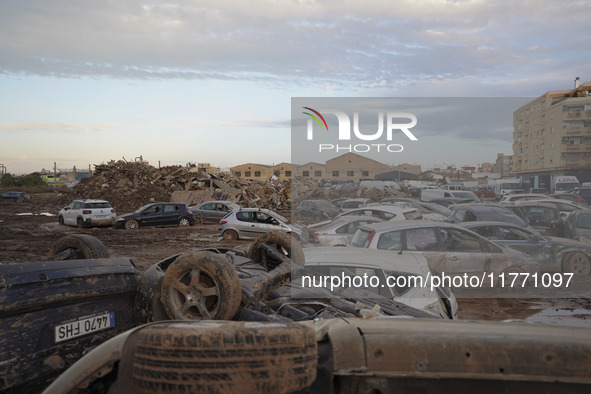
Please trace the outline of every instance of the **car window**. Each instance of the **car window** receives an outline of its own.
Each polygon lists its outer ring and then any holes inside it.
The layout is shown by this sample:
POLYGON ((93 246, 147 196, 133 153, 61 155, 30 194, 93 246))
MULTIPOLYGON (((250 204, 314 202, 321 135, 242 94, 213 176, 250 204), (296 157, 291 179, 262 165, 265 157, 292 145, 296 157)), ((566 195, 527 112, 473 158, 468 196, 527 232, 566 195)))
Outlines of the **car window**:
POLYGON ((360 247, 368 247, 370 240, 371 242, 371 237, 374 232, 370 230, 366 230, 359 228, 354 234, 351 240, 351 246, 360 247))
POLYGON ((506 240, 517 240, 532 241, 536 241, 540 239, 534 235, 529 233, 529 232, 518 229, 511 227, 499 227, 499 231, 501 239, 506 240))
POLYGON ((434 228, 420 228, 418 229, 412 229, 406 230, 405 234, 406 240, 406 249, 413 251, 435 251, 439 249, 437 243, 437 238, 436 233, 434 228))
POLYGON ((480 235, 490 240, 498 240, 499 238, 495 229, 493 226, 484 226, 480 227, 472 228, 470 230, 475 232, 480 235))
POLYGON ((111 208, 111 206, 109 203, 105 202, 93 202, 95 203, 90 203, 88 204, 88 208, 98 209, 103 208, 111 208))
POLYGON ((216 211, 220 211, 225 212, 229 211, 230 209, 229 207, 222 203, 216 203, 216 208, 215 206, 216 211))
POLYGON ((170 213, 179 211, 180 209, 179 205, 164 205, 164 212, 166 213, 170 213))
POLYGON ((215 203, 204 203, 200 208, 200 209, 205 210, 215 210, 215 203))
POLYGON ((454 218, 461 222, 464 222, 465 220, 466 213, 467 211, 463 209, 458 209, 453 215, 454 218))
POLYGON ((254 215, 254 219, 253 221, 260 223, 275 225, 279 225, 279 222, 273 217, 267 214, 260 212, 255 212, 254 215))
POLYGON ((476 216, 473 212, 467 211, 464 220, 466 222, 477 221, 477 217, 476 216))
POLYGON ((401 249, 402 231, 390 231, 392 232, 387 232, 381 235, 378 240, 377 247, 378 249, 391 250, 397 250, 401 249))
POLYGON ((442 242, 443 250, 454 252, 482 252, 480 240, 476 235, 466 231, 461 231, 457 229, 441 228, 440 231, 442 242))
POLYGON ((546 207, 528 206, 523 208, 527 217, 534 220, 551 220, 557 218, 560 214, 554 209, 546 207))
POLYGON ((561 203, 556 203, 557 206, 560 211, 571 212, 580 208, 575 207, 567 204, 561 203))
POLYGON ((591 229, 591 214, 581 214, 583 215, 579 215, 579 216, 576 227, 579 228, 587 229, 591 229))
POLYGON ((143 211, 143 214, 156 214, 162 212, 162 205, 158 204, 150 206, 143 211))
POLYGON ((339 227, 335 230, 335 233, 340 234, 353 234, 358 227, 369 224, 373 223, 373 221, 369 220, 359 220, 348 223, 347 223, 339 227))
POLYGON ((73 207, 73 209, 80 209, 82 207, 82 203, 80 202, 76 202, 73 207))
POLYGON ((240 221, 248 222, 252 222, 253 220, 253 214, 252 212, 248 212, 240 211, 236 213, 236 218, 240 221))

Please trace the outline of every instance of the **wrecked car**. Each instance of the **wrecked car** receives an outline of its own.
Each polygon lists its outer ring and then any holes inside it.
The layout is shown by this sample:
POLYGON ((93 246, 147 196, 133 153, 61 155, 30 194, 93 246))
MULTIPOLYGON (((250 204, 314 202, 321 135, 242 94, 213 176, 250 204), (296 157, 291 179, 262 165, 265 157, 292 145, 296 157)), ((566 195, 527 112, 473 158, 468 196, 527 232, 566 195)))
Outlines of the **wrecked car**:
POLYGON ((564 235, 565 238, 569 238, 589 244, 591 244, 591 209, 584 210, 579 210, 575 211, 565 220, 564 235))
POLYGON ((270 210, 261 208, 240 208, 229 213, 220 220, 218 230, 221 237, 227 240, 248 239, 252 239, 274 231, 278 231, 286 233, 305 241, 308 234, 299 227, 289 223, 289 220, 280 214, 270 210))
POLYGON ((500 222, 469 222, 460 224, 460 226, 475 232, 494 242, 517 250, 528 255, 540 263, 540 272, 568 272, 583 276, 591 274, 591 246, 573 240, 556 237, 545 237, 522 227, 500 222))
POLYGON ((201 224, 205 222, 218 222, 231 211, 242 208, 238 204, 228 201, 208 201, 194 206, 190 206, 189 209, 194 215, 196 223, 201 224))
POLYGON ((331 246, 344 246, 348 244, 352 235, 358 227, 368 224, 383 221, 383 219, 370 216, 344 216, 335 218, 331 221, 321 222, 318 225, 308 226, 308 243, 312 245, 331 246))
POLYGON ((329 219, 335 216, 339 213, 340 205, 338 207, 325 200, 303 200, 293 211, 293 217, 305 221, 316 221, 329 219))
POLYGON ((350 246, 362 248, 368 248, 388 250, 402 254, 409 253, 416 253, 421 254, 427 258, 430 268, 438 274, 460 276, 464 274, 489 275, 493 285, 500 274, 506 272, 514 272, 535 273, 540 271, 539 264, 520 252, 495 244, 478 234, 449 223, 422 221, 404 221, 394 222, 390 221, 359 227, 351 239, 350 246))
POLYGON ((558 209, 552 205, 545 205, 542 201, 536 202, 522 201, 524 202, 519 202, 514 205, 507 205, 507 208, 510 209, 523 218, 526 219, 532 228, 542 235, 549 236, 562 237, 564 228, 564 222, 558 209))

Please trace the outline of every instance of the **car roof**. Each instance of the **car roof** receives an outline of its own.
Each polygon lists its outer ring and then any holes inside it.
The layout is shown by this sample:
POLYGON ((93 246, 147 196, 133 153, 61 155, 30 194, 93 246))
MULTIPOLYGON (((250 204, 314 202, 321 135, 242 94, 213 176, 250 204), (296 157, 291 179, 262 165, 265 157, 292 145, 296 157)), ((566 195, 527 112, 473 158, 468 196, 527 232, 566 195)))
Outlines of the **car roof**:
POLYGON ((389 221, 379 222, 372 224, 365 225, 360 227, 361 229, 379 232, 389 230, 401 230, 411 228, 424 228, 435 227, 454 228, 458 228, 455 224, 443 222, 428 220, 405 220, 401 221, 389 221))
POLYGON ((511 223, 506 222, 492 221, 472 221, 468 222, 463 222, 457 223, 458 226, 469 229, 473 227, 495 226, 512 227, 520 229, 524 229, 524 227, 511 223))
POLYGON ((412 207, 406 207, 385 203, 381 204, 374 204, 363 207, 357 208, 347 212, 348 216, 353 214, 351 212, 360 211, 373 210, 371 209, 392 213, 401 213, 415 211, 419 209, 412 207))
POLYGON ((401 254, 388 250, 347 247, 315 247, 304 249, 306 265, 337 265, 345 267, 376 268, 390 270, 396 270, 396 263, 400 263, 405 265, 404 271, 412 273, 426 274, 428 271, 428 264, 426 258, 420 254, 406 253, 401 254))
POLYGON ((106 200, 94 199, 76 199, 71 202, 76 202, 93 203, 107 203, 110 202, 106 200))

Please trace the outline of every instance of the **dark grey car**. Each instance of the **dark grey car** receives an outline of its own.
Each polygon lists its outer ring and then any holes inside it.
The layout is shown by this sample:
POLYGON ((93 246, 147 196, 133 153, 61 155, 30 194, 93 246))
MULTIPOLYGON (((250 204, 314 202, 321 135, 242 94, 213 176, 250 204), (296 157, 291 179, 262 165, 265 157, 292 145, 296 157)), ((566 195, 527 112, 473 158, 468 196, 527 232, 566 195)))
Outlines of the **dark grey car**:
POLYGON ((207 221, 212 222, 218 222, 226 215, 233 210, 242 208, 238 204, 228 201, 207 201, 209 202, 204 202, 195 206, 189 207, 189 209, 194 215, 196 223, 201 224, 207 221))

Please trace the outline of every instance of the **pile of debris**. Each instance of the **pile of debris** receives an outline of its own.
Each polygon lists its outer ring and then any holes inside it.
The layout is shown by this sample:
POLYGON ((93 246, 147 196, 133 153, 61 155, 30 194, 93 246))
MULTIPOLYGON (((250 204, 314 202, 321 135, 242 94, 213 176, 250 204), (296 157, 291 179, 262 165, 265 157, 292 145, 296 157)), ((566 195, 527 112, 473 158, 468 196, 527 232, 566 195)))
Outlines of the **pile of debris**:
POLYGON ((107 199, 117 211, 121 213, 135 210, 145 204, 152 202, 179 202, 191 205, 210 200, 225 200, 234 201, 243 206, 276 209, 290 209, 290 181, 278 182, 263 182, 238 179, 232 176, 214 177, 200 171, 194 166, 168 166, 157 168, 143 162, 129 162, 121 160, 95 166, 95 171, 91 177, 82 179, 77 185, 63 193, 58 200, 63 206, 73 199, 107 199))

